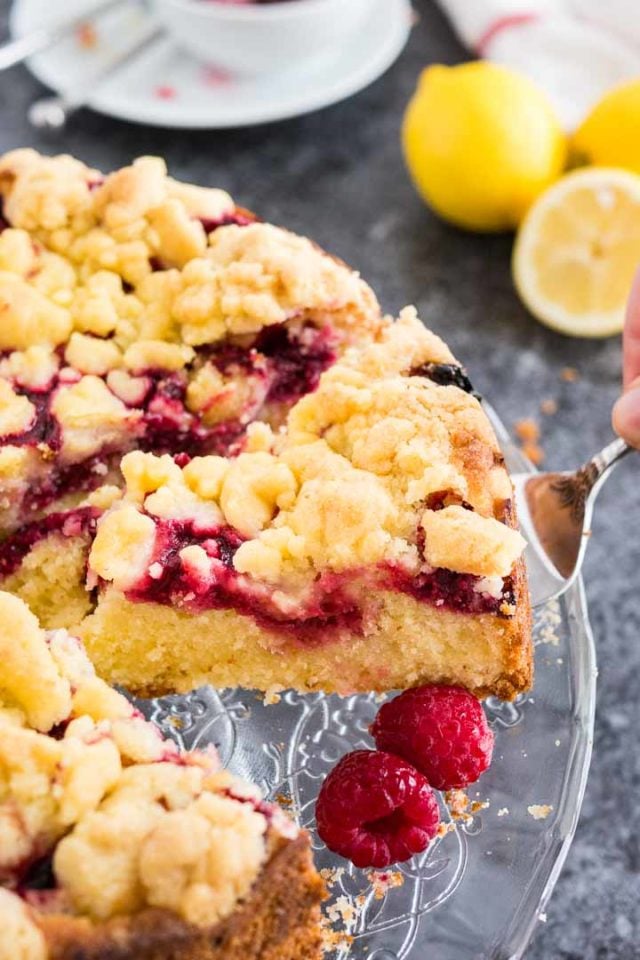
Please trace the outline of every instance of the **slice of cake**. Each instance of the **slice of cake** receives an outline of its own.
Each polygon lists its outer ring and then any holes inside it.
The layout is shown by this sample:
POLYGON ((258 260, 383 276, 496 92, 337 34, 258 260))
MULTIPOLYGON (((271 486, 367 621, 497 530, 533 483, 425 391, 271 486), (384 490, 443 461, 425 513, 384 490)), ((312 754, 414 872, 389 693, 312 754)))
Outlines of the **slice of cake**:
POLYGON ((305 960, 320 956, 319 906, 324 887, 312 864, 308 839, 278 808, 264 802, 256 789, 221 770, 213 750, 180 753, 120 695, 97 677, 79 642, 64 631, 44 632, 27 608, 17 598, 0 592, 0 910, 0 960, 156 960, 259 960, 305 960))
POLYGON ((126 490, 100 518, 89 556, 89 586, 97 591, 97 607, 79 630, 100 672, 137 691, 186 690, 201 684, 346 692, 390 689, 431 682, 462 684, 477 694, 514 697, 531 679, 529 612, 521 555, 524 543, 514 527, 511 486, 491 427, 476 398, 470 394, 449 351, 408 312, 387 327, 379 343, 350 352, 323 375, 317 390, 295 404, 284 429, 275 434, 261 424, 249 430, 245 451, 235 458, 204 457, 177 464, 173 458, 131 453, 122 462, 126 490))
POLYGON ((4 201, 0 248, 0 533, 0 583, 29 602, 47 627, 77 628, 103 677, 139 692, 184 691, 200 684, 345 692, 388 689, 432 682, 462 684, 477 694, 513 697, 531 682, 529 607, 511 486, 493 430, 462 368, 439 338, 426 331, 410 308, 396 321, 381 317, 374 295, 356 273, 303 238, 253 219, 224 193, 176 183, 159 160, 147 157, 106 178, 69 157, 43 158, 32 151, 17 151, 0 159, 0 193, 4 201))

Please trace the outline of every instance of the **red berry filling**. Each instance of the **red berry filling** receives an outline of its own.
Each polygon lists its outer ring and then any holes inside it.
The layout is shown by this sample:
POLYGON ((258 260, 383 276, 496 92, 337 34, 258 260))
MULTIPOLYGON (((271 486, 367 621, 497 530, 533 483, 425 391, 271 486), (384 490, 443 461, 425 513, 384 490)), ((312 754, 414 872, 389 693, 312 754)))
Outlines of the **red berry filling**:
POLYGON ((76 537, 86 533, 93 536, 101 511, 93 507, 84 507, 68 511, 53 513, 23 527, 2 541, 0 545, 0 577, 4 578, 15 572, 24 558, 35 545, 50 534, 59 533, 66 537, 76 537))
POLYGON ((388 753, 360 750, 346 755, 330 773, 321 788, 316 805, 316 817, 319 836, 331 850, 351 860, 356 866, 383 868, 395 862, 404 861, 425 850, 436 835, 440 820, 438 803, 426 779, 406 762, 388 753))
POLYGON ((481 704, 476 697, 461 687, 433 685, 410 689, 382 706, 371 728, 377 748, 396 754, 415 766, 434 788, 442 790, 463 788, 476 781, 491 763, 494 741, 494 735, 488 724, 481 704))
POLYGON ((53 869, 53 856, 51 852, 43 856, 33 859, 19 868, 16 872, 19 878, 17 882, 16 892, 23 897, 28 897, 31 892, 54 891, 57 885, 53 869))
POLYGON ((156 520, 156 542, 149 569, 135 586, 126 592, 130 601, 154 602, 169 606, 186 608, 193 612, 232 608, 253 618, 264 627, 284 632, 297 642, 308 645, 335 638, 335 631, 344 626, 357 633, 361 626, 361 611, 356 595, 351 596, 349 579, 331 574, 324 574, 315 585, 311 594, 299 607, 294 616, 284 614, 274 602, 272 592, 265 592, 261 586, 235 571, 233 558, 243 539, 232 527, 223 526, 208 530, 195 527, 192 521, 156 520), (211 560, 210 575, 203 579, 192 574, 182 563, 180 553, 183 548, 194 544, 201 545, 211 560))
MULTIPOLYGON (((135 447, 155 453, 173 453, 233 455, 238 452, 247 424, 260 417, 280 421, 288 408, 302 396, 316 389, 322 372, 336 360, 335 335, 331 329, 304 324, 294 329, 283 324, 265 328, 248 348, 226 345, 219 348, 204 347, 199 350, 194 365, 212 362, 220 373, 232 378, 241 373, 248 385, 246 407, 238 414, 211 424, 205 415, 188 410, 186 399, 188 380, 186 372, 170 373, 160 370, 140 371, 141 393, 133 410, 139 412, 139 421, 133 421, 120 448, 104 447, 87 460, 72 464, 52 463, 45 478, 32 484, 24 495, 21 507, 25 513, 41 509, 62 494, 94 488, 104 480, 104 464, 115 467, 124 453, 135 447)), ((0 438, 0 444, 36 447, 46 456, 60 453, 63 443, 60 426, 52 411, 52 398, 63 381, 58 373, 44 391, 30 391, 14 383, 14 391, 27 397, 35 408, 34 421, 27 431, 0 438)))
POLYGON ((247 226, 253 223, 258 222, 258 218, 251 212, 241 207, 236 207, 232 213, 228 213, 217 219, 199 217, 198 219, 207 233, 213 232, 220 227, 230 225, 247 226))
MULTIPOLYGON (((369 601, 363 604, 362 597, 370 597, 374 606, 377 592, 386 589, 400 589, 411 593, 419 600, 440 605, 440 599, 457 612, 470 612, 470 604, 455 606, 453 599, 472 595, 474 612, 484 612, 495 607, 496 601, 491 597, 470 591, 478 579, 438 569, 431 574, 433 589, 428 593, 414 587, 408 574, 392 567, 336 574, 329 572, 321 574, 306 594, 299 599, 294 611, 289 606, 286 614, 274 601, 272 591, 265 591, 260 584, 234 570, 233 556, 244 539, 229 525, 204 530, 188 520, 165 520, 154 518, 156 526, 155 549, 147 570, 127 593, 128 599, 135 602, 151 602, 187 609, 195 613, 213 609, 233 609, 256 620, 261 626, 284 633, 291 642, 306 646, 334 642, 341 632, 362 634, 369 601), (180 557, 181 549, 193 545, 202 546, 212 561, 210 575, 205 578, 196 576, 185 567, 180 557), (439 582, 456 584, 460 580, 459 589, 444 597, 435 590, 439 582)), ((87 533, 92 536, 101 511, 95 508, 77 508, 69 511, 54 513, 25 525, 0 543, 0 578, 8 576, 16 570, 28 552, 41 540, 53 533, 71 537, 87 533)), ((184 454, 178 457, 183 465, 189 458, 184 454)))
MULTIPOLYGON (((127 593, 127 599, 136 602, 151 602, 188 609, 192 612, 231 608, 254 619, 267 629, 274 629, 289 635, 291 641, 307 646, 335 641, 341 630, 361 634, 368 609, 362 602, 362 596, 373 596, 381 589, 402 589, 413 592, 409 576, 387 567, 370 570, 339 573, 323 572, 307 592, 299 598, 294 611, 288 606, 286 614, 274 601, 273 591, 264 591, 263 585, 235 571, 232 558, 244 539, 229 525, 206 530, 195 526, 192 521, 155 519, 156 529, 155 549, 147 571, 127 593), (201 545, 211 560, 210 574, 205 577, 191 573, 182 563, 180 552, 189 545, 201 545)), ((483 607, 483 594, 473 593, 474 612, 487 609, 496 602, 488 596, 483 607)), ((438 583, 438 574, 469 581, 469 589, 478 579, 444 571, 433 571, 434 583, 438 583)), ((418 599, 434 603, 432 596, 416 593, 418 599)), ((460 606, 453 609, 468 611, 468 607, 460 606)), ((460 590, 456 596, 464 596, 460 590)))
POLYGON ((401 570, 394 570, 391 575, 396 589, 411 594, 416 600, 457 612, 469 614, 478 614, 489 613, 502 615, 502 607, 505 603, 511 604, 515 601, 511 577, 504 578, 502 593, 496 597, 478 590, 480 578, 474 575, 457 573, 443 568, 437 568, 427 573, 421 573, 411 579, 401 570))

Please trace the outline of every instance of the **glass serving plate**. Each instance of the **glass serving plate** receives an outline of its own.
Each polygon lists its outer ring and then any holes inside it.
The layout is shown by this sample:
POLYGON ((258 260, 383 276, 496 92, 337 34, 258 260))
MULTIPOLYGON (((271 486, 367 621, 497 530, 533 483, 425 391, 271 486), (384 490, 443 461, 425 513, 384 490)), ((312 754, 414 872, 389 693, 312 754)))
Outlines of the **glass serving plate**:
MULTIPOLYGON (((317 866, 328 871, 330 898, 324 909, 327 934, 337 960, 497 960, 520 960, 544 911, 568 851, 577 824, 590 761, 595 704, 596 658, 581 581, 562 598, 536 611, 534 631, 536 679, 534 691, 511 704, 490 698, 485 705, 497 739, 492 767, 468 793, 472 804, 462 818, 453 816, 443 799, 444 835, 434 841, 426 853, 381 875, 359 870, 328 851, 316 835, 314 814, 315 800, 324 778, 342 755, 355 748, 373 746, 367 730, 383 698, 367 695, 345 697, 284 693, 277 704, 267 705, 252 692, 203 688, 187 696, 166 697, 138 704, 165 732, 187 747, 215 744, 225 765, 260 785, 267 796, 283 804, 311 834, 317 866)), ((532 469, 494 417, 494 422, 511 471, 532 469)))

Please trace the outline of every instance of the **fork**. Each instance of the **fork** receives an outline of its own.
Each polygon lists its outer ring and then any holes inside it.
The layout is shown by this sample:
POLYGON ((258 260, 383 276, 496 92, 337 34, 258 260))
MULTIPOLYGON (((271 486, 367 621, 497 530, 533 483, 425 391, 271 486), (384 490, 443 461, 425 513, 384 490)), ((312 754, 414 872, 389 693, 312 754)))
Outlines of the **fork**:
POLYGON ((69 19, 63 19, 46 26, 40 27, 24 35, 12 39, 0 46, 0 70, 5 70, 21 62, 31 56, 52 46, 70 33, 77 27, 87 20, 103 14, 122 4, 125 0, 96 0, 83 11, 69 19))
POLYGON ((590 527, 595 500, 604 483, 617 463, 632 450, 623 440, 617 439, 609 444, 575 472, 553 473, 520 473, 512 476, 515 492, 515 499, 521 530, 528 543, 525 554, 532 605, 539 606, 565 592, 579 574, 591 532, 590 527))
POLYGON ((31 125, 38 130, 55 132, 63 129, 71 116, 82 107, 86 106, 104 83, 116 76, 119 71, 137 59, 165 35, 164 29, 150 21, 139 35, 123 49, 119 51, 95 74, 68 88, 56 95, 39 98, 29 107, 28 118, 31 125))

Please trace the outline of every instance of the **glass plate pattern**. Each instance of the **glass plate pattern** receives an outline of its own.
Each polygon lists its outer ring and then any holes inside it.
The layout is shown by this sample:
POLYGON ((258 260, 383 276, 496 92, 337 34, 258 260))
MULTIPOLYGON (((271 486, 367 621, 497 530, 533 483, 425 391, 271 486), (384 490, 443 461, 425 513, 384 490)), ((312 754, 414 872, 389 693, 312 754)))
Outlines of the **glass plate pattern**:
MULTIPOLYGON (((331 896, 325 909, 326 924, 336 960, 502 960, 521 958, 551 893, 567 853, 577 823, 590 760, 595 700, 595 654, 581 582, 562 598, 535 612, 536 680, 533 692, 511 704, 491 699, 485 705, 497 738, 492 768, 469 793, 470 806, 464 817, 455 819, 443 801, 442 809, 446 832, 424 854, 382 876, 359 870, 327 851, 315 833, 314 804, 321 783, 336 761, 351 749, 373 745, 367 731, 381 700, 372 695, 346 697, 284 693, 277 704, 266 705, 261 698, 247 691, 201 689, 189 695, 161 698, 140 704, 164 731, 189 748, 214 743, 225 766, 259 784, 267 795, 286 806, 312 836, 317 865, 328 872, 331 896)), ((497 421, 497 428, 511 470, 531 469, 497 421)))

